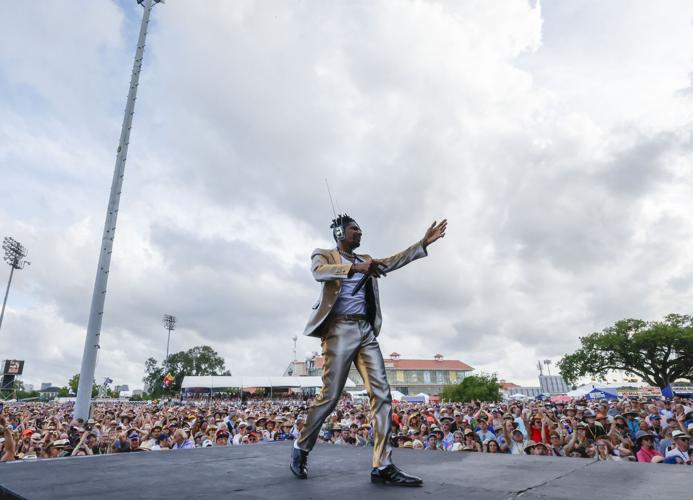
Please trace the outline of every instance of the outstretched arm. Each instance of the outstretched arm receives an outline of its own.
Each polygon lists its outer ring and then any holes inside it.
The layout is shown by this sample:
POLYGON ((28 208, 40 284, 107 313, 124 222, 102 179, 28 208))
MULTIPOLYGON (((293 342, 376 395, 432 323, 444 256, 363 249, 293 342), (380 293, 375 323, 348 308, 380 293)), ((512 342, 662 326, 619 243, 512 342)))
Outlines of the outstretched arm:
POLYGON ((447 227, 447 218, 436 224, 435 220, 426 231, 423 238, 415 244, 405 250, 387 258, 374 260, 382 271, 386 273, 400 268, 416 259, 423 257, 427 255, 427 247, 439 239, 445 236, 445 231, 447 227))

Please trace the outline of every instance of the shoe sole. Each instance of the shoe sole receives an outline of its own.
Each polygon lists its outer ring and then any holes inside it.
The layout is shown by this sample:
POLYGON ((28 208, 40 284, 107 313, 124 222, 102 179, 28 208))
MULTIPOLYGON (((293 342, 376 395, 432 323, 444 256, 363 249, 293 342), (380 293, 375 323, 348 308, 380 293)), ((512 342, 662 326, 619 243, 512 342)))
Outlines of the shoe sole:
POLYGON ((424 484, 422 482, 414 483, 398 483, 379 478, 375 478, 371 477, 371 482, 376 484, 380 484, 396 486, 407 487, 420 487, 424 484))

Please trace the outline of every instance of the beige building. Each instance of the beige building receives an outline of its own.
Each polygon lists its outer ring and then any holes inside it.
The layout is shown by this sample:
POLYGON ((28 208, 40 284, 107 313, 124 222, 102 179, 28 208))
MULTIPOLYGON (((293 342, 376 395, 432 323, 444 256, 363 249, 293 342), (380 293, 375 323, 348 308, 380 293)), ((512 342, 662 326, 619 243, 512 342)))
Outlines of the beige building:
MULTIPOLYGON (((458 383, 473 371, 472 367, 459 360, 445 360, 442 355, 437 354, 431 359, 402 359, 398 353, 392 353, 385 360, 386 373, 392 389, 407 395, 412 395, 423 393, 430 395, 440 394, 443 386, 458 383)), ((302 376, 321 376, 324 360, 322 356, 316 355, 303 362, 291 362, 285 371, 283 375, 302 376)), ((347 376, 357 384, 356 390, 365 390, 363 380, 353 364, 347 376)))

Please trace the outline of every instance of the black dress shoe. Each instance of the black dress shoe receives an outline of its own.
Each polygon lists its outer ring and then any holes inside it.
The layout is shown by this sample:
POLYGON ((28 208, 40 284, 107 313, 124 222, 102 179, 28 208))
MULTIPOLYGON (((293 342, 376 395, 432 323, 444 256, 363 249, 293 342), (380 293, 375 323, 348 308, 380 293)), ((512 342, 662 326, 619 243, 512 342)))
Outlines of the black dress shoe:
POLYGON ((407 474, 400 470, 395 465, 391 464, 382 470, 374 468, 371 473, 371 482, 378 483, 382 483, 392 485, 413 487, 420 486, 424 483, 421 478, 407 474))
POLYGON ((290 469, 297 478, 302 479, 307 479, 307 462, 308 452, 292 447, 292 453, 290 465, 290 469))

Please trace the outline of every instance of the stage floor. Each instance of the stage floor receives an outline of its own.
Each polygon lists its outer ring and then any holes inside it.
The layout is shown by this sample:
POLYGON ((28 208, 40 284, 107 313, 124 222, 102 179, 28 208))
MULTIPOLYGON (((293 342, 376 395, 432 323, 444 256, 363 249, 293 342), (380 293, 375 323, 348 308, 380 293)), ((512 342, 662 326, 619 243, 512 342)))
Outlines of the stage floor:
POLYGON ((112 499, 135 498, 160 499, 210 499, 214 498, 271 499, 313 498, 317 499, 420 498, 439 498, 492 499, 521 497, 527 499, 551 498, 564 499, 629 499, 661 498, 665 491, 686 491, 692 483, 690 467, 653 464, 598 462, 583 459, 435 452, 403 449, 394 451, 394 461, 405 470, 424 478, 424 487, 413 489, 371 484, 369 479, 371 450, 320 445, 311 454, 309 462, 310 480, 297 480, 288 469, 290 442, 263 445, 153 452, 0 464, 0 483, 6 495, 10 492, 27 499, 112 499))

